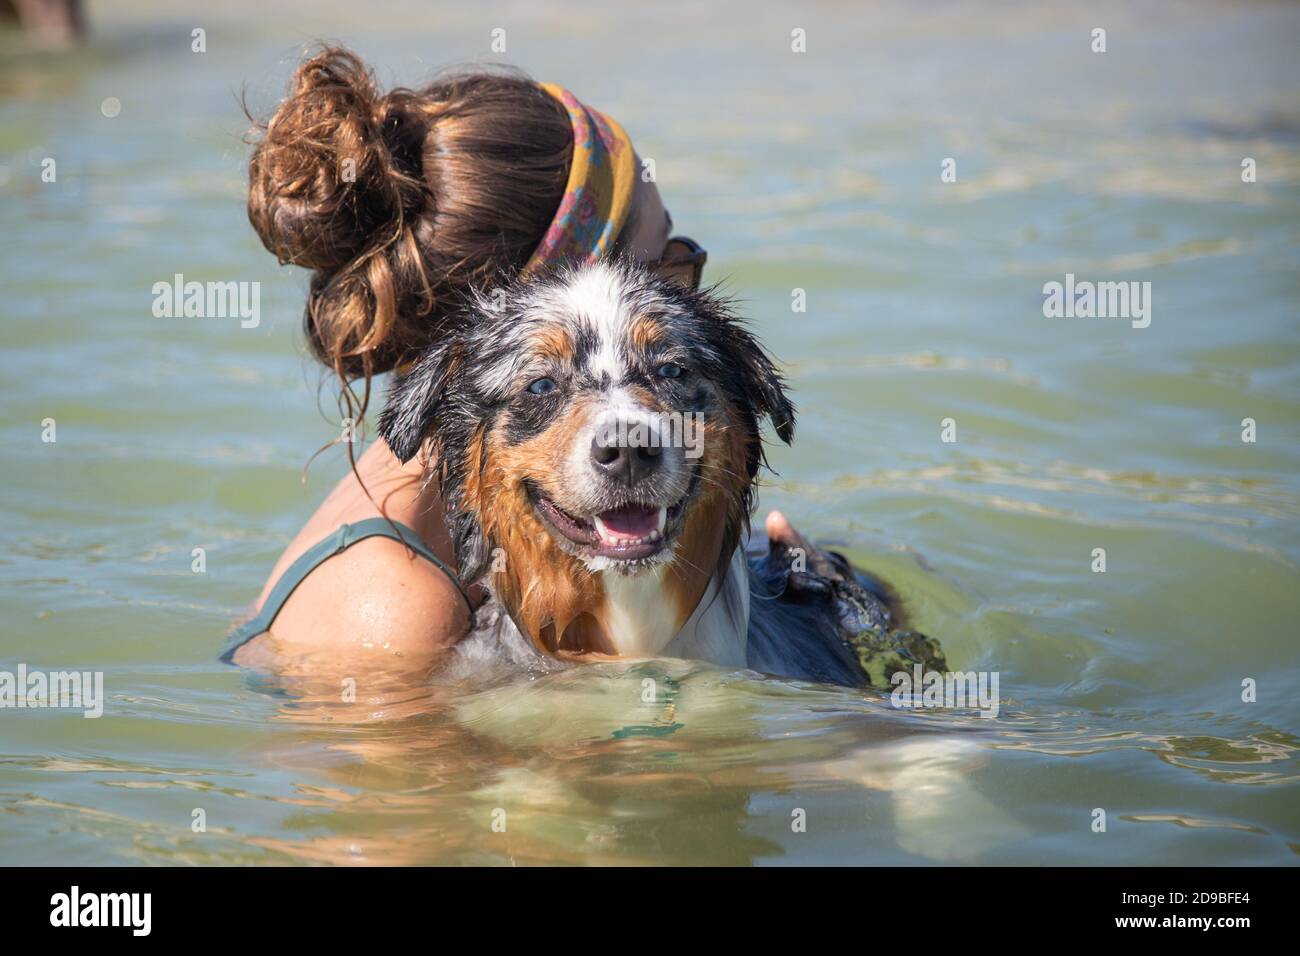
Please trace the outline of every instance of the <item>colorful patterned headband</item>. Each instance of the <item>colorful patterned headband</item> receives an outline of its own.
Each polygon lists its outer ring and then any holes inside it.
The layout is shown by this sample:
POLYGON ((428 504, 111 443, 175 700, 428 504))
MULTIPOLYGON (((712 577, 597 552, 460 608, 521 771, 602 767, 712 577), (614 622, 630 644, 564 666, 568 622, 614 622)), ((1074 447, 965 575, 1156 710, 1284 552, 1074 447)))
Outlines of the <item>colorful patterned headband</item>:
POLYGON ((525 277, 551 264, 566 260, 589 262, 597 260, 611 249, 630 213, 636 182, 636 159, 630 138, 616 121, 583 104, 564 87, 542 83, 540 87, 560 102, 568 110, 574 134, 574 145, 566 189, 549 228, 523 270, 525 277))

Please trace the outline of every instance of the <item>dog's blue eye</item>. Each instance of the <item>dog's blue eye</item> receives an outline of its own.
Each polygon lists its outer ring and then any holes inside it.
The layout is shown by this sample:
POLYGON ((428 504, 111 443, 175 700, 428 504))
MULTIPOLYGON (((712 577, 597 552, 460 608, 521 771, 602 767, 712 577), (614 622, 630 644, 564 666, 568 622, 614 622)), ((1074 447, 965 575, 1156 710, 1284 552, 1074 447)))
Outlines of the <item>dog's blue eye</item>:
POLYGON ((531 382, 528 387, 528 391, 535 395, 545 395, 555 390, 557 386, 553 379, 546 377, 542 377, 531 382))
POLYGON ((674 379, 678 378, 683 374, 684 370, 681 366, 674 363, 665 363, 657 368, 657 374, 663 378, 674 379))

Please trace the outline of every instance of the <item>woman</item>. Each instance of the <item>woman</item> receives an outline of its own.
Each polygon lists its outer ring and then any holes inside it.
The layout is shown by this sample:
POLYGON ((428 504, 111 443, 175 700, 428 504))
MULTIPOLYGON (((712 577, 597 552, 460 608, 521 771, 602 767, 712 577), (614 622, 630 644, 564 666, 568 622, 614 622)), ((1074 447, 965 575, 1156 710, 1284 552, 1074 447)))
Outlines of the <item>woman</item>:
MULTIPOLYGON (((482 72, 448 75, 419 90, 397 89, 381 94, 365 64, 346 49, 331 46, 299 65, 286 98, 260 132, 250 162, 249 219, 265 245, 280 261, 313 269, 303 324, 314 355, 339 377, 347 417, 360 422, 368 408, 373 375, 400 369, 438 338, 460 300, 472 290, 488 290, 497 277, 546 267, 561 260, 624 254, 683 281, 698 284, 706 253, 688 239, 670 239, 672 223, 654 183, 643 178, 630 141, 616 122, 585 106, 563 88, 539 85, 516 73, 482 72)), ((321 656, 336 664, 426 669, 466 632, 479 596, 458 583, 437 486, 423 481, 427 462, 400 463, 380 440, 369 447, 285 550, 258 599, 258 614, 232 635, 225 657, 241 664, 268 664, 321 656)), ((779 513, 768 517, 768 534, 800 544, 779 513)))

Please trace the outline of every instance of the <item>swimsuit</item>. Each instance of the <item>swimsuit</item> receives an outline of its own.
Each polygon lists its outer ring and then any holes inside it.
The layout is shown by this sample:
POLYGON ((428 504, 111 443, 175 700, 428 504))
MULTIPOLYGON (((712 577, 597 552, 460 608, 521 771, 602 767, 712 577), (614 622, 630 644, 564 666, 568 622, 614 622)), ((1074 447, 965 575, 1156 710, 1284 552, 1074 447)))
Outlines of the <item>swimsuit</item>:
POLYGON ((473 603, 453 571, 429 549, 415 531, 402 523, 382 518, 370 518, 351 524, 344 524, 335 532, 306 551, 295 560, 278 580, 258 614, 231 633, 220 657, 221 662, 231 663, 237 649, 255 637, 267 631, 287 600, 304 579, 321 564, 363 539, 378 536, 400 541, 446 573, 465 600, 471 616, 475 613, 473 603))

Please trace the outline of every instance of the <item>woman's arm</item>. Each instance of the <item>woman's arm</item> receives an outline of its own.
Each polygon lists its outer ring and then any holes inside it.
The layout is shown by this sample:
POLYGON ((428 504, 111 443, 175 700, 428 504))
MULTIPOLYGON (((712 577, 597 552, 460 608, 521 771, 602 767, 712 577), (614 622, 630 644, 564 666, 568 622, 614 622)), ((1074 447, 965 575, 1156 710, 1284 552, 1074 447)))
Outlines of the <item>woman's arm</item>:
MULTIPOLYGON (((323 561, 307 575, 281 608, 268 632, 238 649, 233 660, 242 665, 280 667, 292 659, 313 670, 324 660, 401 661, 412 667, 427 667, 467 632, 471 616, 458 586, 441 568, 394 539, 372 536, 323 561)), ((456 566, 438 492, 423 481, 424 466, 416 461, 403 466, 379 440, 358 460, 356 470, 343 478, 281 556, 265 586, 257 606, 266 601, 276 583, 298 557, 344 525, 382 516, 416 530, 424 544, 450 569, 456 566)))

